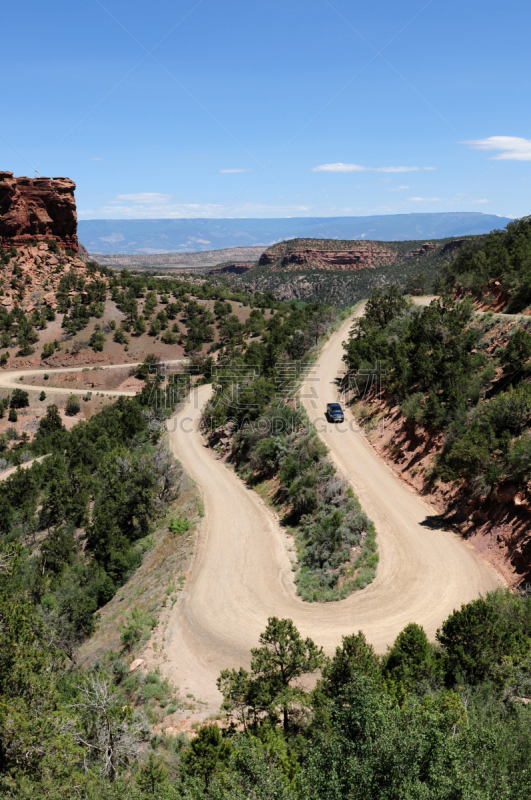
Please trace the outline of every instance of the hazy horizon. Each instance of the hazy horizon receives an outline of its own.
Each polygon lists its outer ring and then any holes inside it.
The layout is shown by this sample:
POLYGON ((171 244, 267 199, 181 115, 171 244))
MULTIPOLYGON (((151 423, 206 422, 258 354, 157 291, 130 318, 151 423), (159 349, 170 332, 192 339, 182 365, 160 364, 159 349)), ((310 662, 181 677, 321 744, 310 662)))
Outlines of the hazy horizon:
POLYGON ((397 241, 466 236, 487 233, 492 229, 504 227, 511 219, 479 212, 448 212, 444 213, 431 213, 326 217, 258 218, 211 218, 107 219, 79 220, 79 238, 90 252, 106 254, 119 253, 157 254, 177 252, 196 252, 250 246, 267 246, 286 239, 303 238, 397 241))

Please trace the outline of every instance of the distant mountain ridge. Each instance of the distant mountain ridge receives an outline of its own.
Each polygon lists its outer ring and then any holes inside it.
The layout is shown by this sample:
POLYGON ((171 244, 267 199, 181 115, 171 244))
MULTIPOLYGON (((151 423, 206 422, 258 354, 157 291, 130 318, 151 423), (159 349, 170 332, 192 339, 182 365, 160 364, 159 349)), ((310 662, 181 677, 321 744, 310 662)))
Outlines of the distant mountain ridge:
POLYGON ((348 240, 363 239, 381 241, 397 241, 455 237, 483 234, 506 226, 511 219, 477 212, 450 212, 446 213, 418 213, 353 217, 290 218, 284 219, 131 219, 112 220, 106 219, 78 220, 78 238, 91 253, 112 254, 156 254, 186 252, 199 252, 238 247, 269 246, 285 239, 298 238, 336 239, 348 240))
POLYGON ((93 253, 89 255, 103 265, 115 268, 122 268, 190 271, 199 270, 205 270, 223 263, 234 261, 245 261, 256 262, 267 248, 263 246, 253 247, 229 248, 220 250, 193 252, 183 252, 159 254, 109 254, 93 253))

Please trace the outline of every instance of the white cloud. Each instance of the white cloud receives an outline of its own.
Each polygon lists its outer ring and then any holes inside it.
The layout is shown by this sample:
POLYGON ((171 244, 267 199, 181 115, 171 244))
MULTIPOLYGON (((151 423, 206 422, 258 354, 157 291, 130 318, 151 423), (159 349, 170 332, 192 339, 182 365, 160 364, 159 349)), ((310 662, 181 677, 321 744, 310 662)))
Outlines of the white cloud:
POLYGON ((411 188, 409 185, 404 185, 402 186, 386 188, 386 191, 402 191, 411 188))
POLYGON ((100 157, 93 157, 89 160, 96 161, 101 161, 104 159, 100 157))
POLYGON ((144 193, 124 194, 117 195, 116 199, 109 202, 118 203, 122 201, 130 201, 145 204, 156 204, 163 203, 171 199, 172 195, 168 194, 149 192, 144 193))
POLYGON ((477 149, 487 151, 502 151, 491 158, 497 160, 508 160, 531 161, 531 140, 519 137, 505 136, 493 136, 484 139, 472 140, 462 142, 477 149))
POLYGON ((125 238, 122 234, 118 233, 113 233, 106 237, 101 237, 103 241, 106 241, 112 244, 115 244, 119 242, 124 240, 125 238))
POLYGON ((369 167, 361 165, 344 163, 338 162, 339 163, 323 164, 311 169, 315 172, 372 172, 395 173, 414 172, 418 171, 433 170, 435 167, 424 167, 414 166, 408 167, 404 166, 376 167, 369 167))
POLYGON ((229 168, 227 169, 223 169, 219 170, 220 175, 221 174, 242 173, 252 172, 253 171, 249 169, 237 168, 229 168))
POLYGON ((274 213, 287 214, 305 213, 311 210, 311 207, 306 205, 274 205, 252 202, 245 202, 233 209, 229 206, 226 211, 232 211, 239 214, 266 213, 270 214, 274 213))
POLYGON ((303 215, 310 211, 310 207, 303 205, 271 205, 259 203, 245 202, 231 205, 208 203, 188 203, 176 202, 174 196, 170 194, 151 192, 120 194, 106 205, 99 208, 87 209, 80 209, 78 213, 86 219, 97 218, 146 218, 211 218, 219 215, 223 217, 270 216, 303 215))
MULTIPOLYGON (((425 197, 415 196, 407 198, 410 202, 434 203, 437 202, 443 202, 445 203, 450 202, 454 203, 455 202, 461 203, 466 195, 458 194, 448 200, 448 198, 432 197, 425 197)), ((486 198, 475 199, 469 198, 465 201, 469 204, 484 204, 490 202, 490 200, 486 198)))

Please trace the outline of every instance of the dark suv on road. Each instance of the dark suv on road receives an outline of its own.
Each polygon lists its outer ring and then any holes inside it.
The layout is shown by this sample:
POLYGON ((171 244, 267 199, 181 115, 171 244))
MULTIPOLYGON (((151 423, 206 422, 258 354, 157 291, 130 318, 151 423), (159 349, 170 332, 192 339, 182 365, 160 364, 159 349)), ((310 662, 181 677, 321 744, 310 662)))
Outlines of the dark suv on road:
POLYGON ((326 407, 326 413, 327 419, 331 422, 344 422, 344 415, 342 407, 339 403, 328 403, 326 407))

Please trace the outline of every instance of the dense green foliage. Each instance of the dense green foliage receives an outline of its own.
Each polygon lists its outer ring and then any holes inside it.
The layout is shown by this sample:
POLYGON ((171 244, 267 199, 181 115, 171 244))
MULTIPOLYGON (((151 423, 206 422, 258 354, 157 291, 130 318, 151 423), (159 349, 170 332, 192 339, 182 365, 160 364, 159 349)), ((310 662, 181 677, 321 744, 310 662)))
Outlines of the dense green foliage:
POLYGON ((345 636, 331 659, 309 638, 303 638, 290 620, 271 618, 251 656, 251 668, 223 670, 217 683, 224 696, 223 707, 232 723, 222 728, 206 723, 191 741, 148 732, 155 704, 177 706, 170 686, 157 672, 128 674, 127 667, 115 653, 86 673, 66 669, 62 648, 49 645, 45 624, 34 604, 14 589, 20 567, 15 554, 1 562, 0 577, 0 789, 5 800, 81 798, 85 800, 145 800, 148 796, 171 800, 344 800, 527 800, 531 791, 531 707, 522 701, 531 696, 531 598, 500 591, 463 606, 444 622, 433 645, 418 624, 408 624, 385 655, 379 657, 361 632, 345 636), (321 670, 314 690, 303 689, 305 675, 321 670))
MULTIPOLYGON (((71 656, 77 643, 94 630, 96 610, 108 601, 139 565, 142 551, 137 543, 149 534, 155 521, 178 490, 180 469, 160 439, 163 431, 161 420, 162 403, 149 407, 152 392, 148 387, 143 394, 131 399, 121 398, 87 421, 77 424, 69 433, 63 425, 56 406, 49 406, 29 450, 30 455, 47 455, 41 462, 36 462, 28 469, 18 471, 3 483, 0 504, 0 548, 6 551, 21 544, 19 578, 20 589, 28 593, 48 620, 54 636, 59 637, 71 656)), ((66 409, 73 414, 79 410, 79 399, 75 396, 66 409)))
POLYGON ((509 223, 505 229, 494 231, 486 236, 473 241, 460 251, 455 261, 444 268, 445 282, 448 290, 469 293, 479 299, 485 299, 490 290, 488 286, 492 281, 498 281, 500 289, 511 297, 506 310, 512 312, 519 311, 531 304, 531 217, 525 217, 509 223))
POLYGON ((489 353, 490 339, 487 334, 493 323, 489 317, 474 319, 472 301, 453 302, 449 300, 434 301, 426 308, 414 308, 408 305, 394 286, 374 294, 366 307, 366 314, 354 327, 346 347, 346 360, 352 386, 360 375, 374 370, 378 361, 383 375, 382 382, 386 392, 401 403, 401 411, 407 419, 432 431, 443 431, 446 435, 437 464, 438 474, 445 480, 464 478, 474 484, 475 491, 480 495, 488 494, 499 483, 510 479, 522 484, 531 477, 529 455, 531 451, 531 388, 528 381, 531 359, 531 338, 523 322, 514 328, 505 347, 489 353), (501 367, 505 374, 498 378, 501 367))
POLYGON ((256 315, 251 318, 250 325, 259 325, 260 340, 254 340, 245 346, 235 344, 227 332, 227 344, 218 360, 214 376, 215 393, 205 410, 203 418, 205 427, 211 430, 230 421, 235 423, 237 427, 260 418, 268 405, 277 397, 287 397, 301 377, 311 349, 317 345, 320 337, 330 326, 335 316, 333 311, 315 302, 300 309, 294 304, 284 306, 266 321, 256 315))

